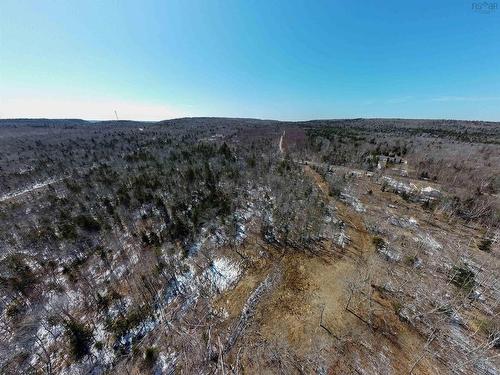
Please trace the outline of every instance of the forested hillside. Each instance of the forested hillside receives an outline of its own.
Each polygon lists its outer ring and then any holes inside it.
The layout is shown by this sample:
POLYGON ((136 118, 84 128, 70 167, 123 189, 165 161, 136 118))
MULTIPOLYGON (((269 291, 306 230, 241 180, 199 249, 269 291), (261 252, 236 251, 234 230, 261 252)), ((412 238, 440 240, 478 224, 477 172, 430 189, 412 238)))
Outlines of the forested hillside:
POLYGON ((0 372, 60 374, 149 373, 159 374, 188 373, 254 374, 259 373, 426 374, 430 373, 497 374, 500 370, 500 291, 497 272, 500 268, 500 123, 430 120, 366 119, 296 122, 219 118, 187 118, 160 122, 57 120, 0 120, 0 372))

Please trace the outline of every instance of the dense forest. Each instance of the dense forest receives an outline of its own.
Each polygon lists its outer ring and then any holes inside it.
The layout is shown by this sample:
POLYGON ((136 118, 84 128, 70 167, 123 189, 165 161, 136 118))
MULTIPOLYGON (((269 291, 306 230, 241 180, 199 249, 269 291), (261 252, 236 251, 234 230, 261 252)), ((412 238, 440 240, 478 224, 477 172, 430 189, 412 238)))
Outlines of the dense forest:
POLYGON ((188 118, 153 123, 124 121, 90 122, 79 120, 0 120, 0 368, 2 373, 101 374, 112 371, 131 373, 261 373, 265 368, 274 373, 497 373, 499 368, 500 326, 498 318, 500 294, 498 286, 500 203, 500 125, 496 123, 456 121, 363 119, 296 122, 219 118, 188 118))

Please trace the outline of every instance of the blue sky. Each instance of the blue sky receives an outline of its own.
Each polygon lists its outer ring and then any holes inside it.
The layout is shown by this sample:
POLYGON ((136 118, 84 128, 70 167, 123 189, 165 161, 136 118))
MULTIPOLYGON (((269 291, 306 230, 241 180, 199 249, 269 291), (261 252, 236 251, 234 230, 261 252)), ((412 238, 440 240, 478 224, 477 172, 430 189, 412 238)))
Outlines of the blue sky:
POLYGON ((258 0, 142 1, 46 1, 0 0, 0 117, 37 117, 103 119, 113 118, 116 109, 120 118, 152 120, 184 116, 227 116, 301 120, 318 118, 375 117, 443 118, 500 120, 500 8, 486 14, 474 10, 472 1, 262 1, 258 0))

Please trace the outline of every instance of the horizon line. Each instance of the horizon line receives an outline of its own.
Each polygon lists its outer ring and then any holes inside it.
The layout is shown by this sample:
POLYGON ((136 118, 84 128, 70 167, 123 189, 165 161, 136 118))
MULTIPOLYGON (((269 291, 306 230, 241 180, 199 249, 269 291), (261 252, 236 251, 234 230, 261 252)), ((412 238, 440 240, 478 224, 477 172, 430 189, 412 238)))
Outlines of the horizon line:
POLYGON ((500 120, 487 120, 479 119, 475 120, 451 118, 438 118, 386 117, 356 117, 334 118, 315 118, 303 120, 281 120, 269 118, 249 117, 217 116, 185 116, 181 117, 167 118, 159 120, 114 119, 104 120, 77 118, 59 118, 37 117, 24 117, 0 118, 0 122, 7 121, 32 120, 68 121, 82 121, 94 123, 107 122, 135 122, 156 124, 158 123, 170 121, 192 119, 223 119, 269 121, 287 123, 298 123, 318 121, 332 121, 367 120, 397 120, 420 121, 449 121, 472 122, 481 122, 500 123, 500 120))

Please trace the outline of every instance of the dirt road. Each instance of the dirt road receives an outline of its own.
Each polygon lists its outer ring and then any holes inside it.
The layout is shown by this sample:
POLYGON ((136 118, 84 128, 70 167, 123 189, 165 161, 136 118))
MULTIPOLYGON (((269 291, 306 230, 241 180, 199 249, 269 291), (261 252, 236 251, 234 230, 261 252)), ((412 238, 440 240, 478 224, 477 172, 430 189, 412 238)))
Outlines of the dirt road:
POLYGON ((283 153, 284 152, 283 145, 283 140, 285 135, 285 131, 283 131, 283 133, 280 138, 279 145, 279 149, 280 153, 283 153))

